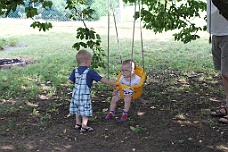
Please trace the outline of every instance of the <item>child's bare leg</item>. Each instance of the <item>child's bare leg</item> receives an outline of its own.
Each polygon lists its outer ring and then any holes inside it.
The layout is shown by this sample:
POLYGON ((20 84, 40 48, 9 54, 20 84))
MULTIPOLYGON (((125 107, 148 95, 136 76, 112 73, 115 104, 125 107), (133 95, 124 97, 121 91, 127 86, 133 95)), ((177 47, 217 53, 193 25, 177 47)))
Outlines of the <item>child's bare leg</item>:
POLYGON ((116 95, 112 97, 110 105, 109 112, 106 116, 105 119, 108 119, 113 118, 115 111, 116 106, 118 101, 119 101, 119 99, 118 95, 116 95))
POLYGON ((76 120, 75 129, 81 129, 81 123, 82 125, 81 120, 81 115, 80 117, 77 113, 76 115, 76 120))
POLYGON ((117 96, 113 96, 111 100, 110 107, 110 111, 115 111, 116 106, 118 101, 119 101, 119 97, 116 95, 117 96))
POLYGON ((127 112, 129 111, 131 103, 132 97, 130 96, 125 96, 124 99, 124 111, 127 112))
POLYGON ((87 126, 89 118, 90 117, 84 116, 82 118, 82 127, 80 131, 81 132, 93 131, 93 128, 87 126))
POLYGON ((82 128, 86 128, 88 123, 88 120, 89 118, 85 116, 83 116, 82 119, 82 128))
POLYGON ((77 113, 76 115, 76 124, 81 125, 82 124, 81 119, 81 115, 80 117, 77 113))
POLYGON ((130 96, 125 96, 124 99, 124 110, 120 120, 122 121, 126 121, 128 116, 128 112, 130 108, 132 97, 130 96))

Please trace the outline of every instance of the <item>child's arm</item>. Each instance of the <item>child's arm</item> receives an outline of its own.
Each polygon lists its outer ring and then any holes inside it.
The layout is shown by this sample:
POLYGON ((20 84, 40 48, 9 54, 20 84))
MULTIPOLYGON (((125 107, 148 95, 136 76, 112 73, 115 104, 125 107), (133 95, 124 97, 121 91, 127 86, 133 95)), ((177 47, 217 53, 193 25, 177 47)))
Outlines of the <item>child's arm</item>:
POLYGON ((105 83, 103 84, 109 85, 115 87, 116 85, 116 83, 114 82, 112 82, 103 77, 104 78, 101 78, 100 82, 105 83))
POLYGON ((75 69, 74 69, 71 74, 69 78, 68 77, 68 81, 71 85, 72 84, 76 83, 74 82, 75 78, 75 69))
POLYGON ((69 83, 73 84, 75 83, 71 80, 68 80, 69 83))

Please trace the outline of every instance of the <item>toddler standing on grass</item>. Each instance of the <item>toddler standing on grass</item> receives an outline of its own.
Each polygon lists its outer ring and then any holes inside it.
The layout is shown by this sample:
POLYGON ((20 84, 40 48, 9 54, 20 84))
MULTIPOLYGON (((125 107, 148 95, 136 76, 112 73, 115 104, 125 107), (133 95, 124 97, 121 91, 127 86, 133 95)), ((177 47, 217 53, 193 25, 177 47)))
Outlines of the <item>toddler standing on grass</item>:
POLYGON ((100 76, 97 72, 89 68, 91 64, 92 58, 92 56, 88 51, 84 50, 80 50, 76 55, 76 59, 78 64, 80 66, 73 70, 69 78, 69 83, 75 84, 72 93, 72 98, 70 104, 70 109, 69 107, 70 114, 76 114, 76 120, 75 129, 79 129, 81 133, 82 132, 93 131, 93 128, 88 126, 88 120, 90 116, 92 116, 93 113, 91 99, 91 90, 93 79, 97 82, 99 81, 107 85, 113 86, 114 87, 116 86, 115 82, 111 82, 106 79, 105 78, 100 76))
MULTIPOLYGON (((123 61, 121 69, 122 70, 122 74, 119 80, 120 84, 123 84, 129 86, 134 86, 140 83, 141 78, 137 75, 135 73, 136 65, 134 61, 132 60, 126 60, 124 61, 123 61)), ((126 121, 128 116, 128 112, 130 108, 131 102, 134 94, 134 90, 130 88, 126 88, 128 89, 123 89, 124 99, 124 107, 122 115, 120 120, 122 121, 126 121)), ((106 119, 108 119, 113 118, 115 111, 116 106, 118 101, 120 101, 120 94, 118 88, 114 90, 112 99, 111 100, 109 112, 106 117, 106 119)))

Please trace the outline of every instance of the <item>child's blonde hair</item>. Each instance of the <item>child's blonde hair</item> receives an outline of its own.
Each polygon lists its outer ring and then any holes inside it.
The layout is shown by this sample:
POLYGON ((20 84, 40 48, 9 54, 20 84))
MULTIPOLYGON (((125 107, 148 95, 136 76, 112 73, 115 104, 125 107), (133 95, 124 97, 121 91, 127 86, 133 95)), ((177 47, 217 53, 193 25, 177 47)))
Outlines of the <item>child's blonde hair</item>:
POLYGON ((84 50, 79 50, 77 54, 76 55, 76 60, 78 64, 80 64, 86 61, 87 60, 92 58, 92 56, 88 51, 83 49, 84 50))
POLYGON ((134 69, 135 71, 136 67, 136 64, 134 60, 128 59, 129 60, 124 60, 122 64, 123 65, 128 65, 128 64, 132 66, 134 69))

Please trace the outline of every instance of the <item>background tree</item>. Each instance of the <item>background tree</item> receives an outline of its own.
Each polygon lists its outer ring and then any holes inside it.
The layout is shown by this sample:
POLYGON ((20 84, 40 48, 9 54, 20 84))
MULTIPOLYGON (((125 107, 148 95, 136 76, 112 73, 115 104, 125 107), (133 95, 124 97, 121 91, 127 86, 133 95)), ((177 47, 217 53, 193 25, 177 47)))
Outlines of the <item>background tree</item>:
MULTIPOLYGON (((194 18, 200 18, 202 17, 200 13, 204 12, 206 9, 206 4, 207 3, 202 0, 141 0, 141 2, 143 6, 147 6, 147 8, 143 7, 142 6, 141 12, 142 16, 141 14, 142 19, 144 22, 144 26, 146 29, 150 29, 154 31, 155 33, 159 33, 170 30, 174 30, 178 29, 178 32, 174 34, 174 36, 175 40, 179 40, 185 43, 187 43, 200 37, 197 33, 199 31, 206 30, 206 26, 202 27, 201 26, 197 26, 193 21, 194 18)), ((122 0, 126 3, 128 2, 131 3, 138 3, 138 0, 122 0)), ((137 12, 135 18, 139 18, 139 12, 137 12)))
MULTIPOLYGON (((144 7, 141 8, 142 19, 144 22, 144 28, 153 30, 156 33, 165 31, 178 29, 178 32, 174 34, 175 40, 179 40, 185 43, 187 43, 198 38, 197 32, 206 29, 206 27, 197 26, 191 19, 201 17, 200 13, 206 10, 206 2, 202 0, 140 0, 144 7)), ((18 6, 24 6, 26 15, 28 18, 32 18, 39 13, 37 9, 32 6, 38 3, 43 7, 41 9, 50 10, 53 5, 59 8, 58 13, 63 12, 63 7, 58 7, 59 5, 63 6, 63 1, 59 0, 54 1, 48 0, 0 0, 0 15, 8 16, 11 11, 15 12, 18 6)), ((104 14, 105 10, 100 7, 106 5, 107 1, 97 0, 100 2, 96 2, 93 0, 67 0, 66 3, 67 7, 69 10, 73 9, 72 4, 76 9, 80 5, 84 4, 85 5, 91 5, 91 8, 100 10, 96 12, 87 11, 83 11, 90 14, 90 19, 94 17, 96 18, 96 14, 100 15, 104 14), (68 7, 70 3, 71 7, 68 7)), ((47 30, 52 27, 51 23, 45 22, 47 23, 35 22, 30 26, 37 27, 41 30, 47 30)), ((139 2, 136 0, 122 0, 126 3, 134 4, 139 2)), ((139 12, 137 12, 135 17, 139 19, 139 12)), ((117 6, 118 0, 114 0, 114 4, 117 6)), ((88 7, 83 8, 86 10, 88 7)))
MULTIPOLYGON (((32 1, 24 0, 0 0, 0 15, 4 17, 8 17, 8 16, 11 11, 14 12, 18 9, 16 8, 22 6, 25 8, 25 11, 27 18, 34 18, 34 16, 38 15, 38 10, 34 5, 38 3, 43 7, 41 8, 48 9, 46 10, 51 9, 53 3, 51 2, 53 1, 46 0, 48 1, 42 0, 30 0, 32 1)), ((40 31, 41 30, 45 31, 50 29, 51 27, 52 29, 52 24, 47 22, 39 22, 35 21, 30 25, 34 28, 38 27, 40 31)))
MULTIPOLYGON (((139 2, 143 4, 141 10, 141 18, 144 22, 144 28, 153 30, 156 33, 165 31, 178 29, 178 32, 174 34, 175 40, 179 40, 185 43, 187 43, 200 37, 196 32, 207 29, 205 26, 201 27, 196 25, 191 19, 201 17, 200 13, 206 10, 206 3, 201 0, 141 0, 139 2)), ((104 67, 103 57, 105 56, 104 50, 101 47, 101 39, 100 35, 95 32, 92 28, 90 29, 86 26, 85 21, 92 19, 95 12, 89 5, 90 5, 95 9, 101 7, 93 0, 65 0, 65 9, 72 14, 69 15, 69 19, 75 20, 80 19, 84 23, 84 27, 78 28, 76 38, 85 41, 77 42, 72 46, 79 51, 80 47, 89 48, 93 50, 93 58, 94 62, 93 67, 104 67)), ((63 11, 62 5, 63 5, 61 0, 6 0, 0 0, 0 15, 7 18, 10 12, 15 12, 19 6, 23 6, 25 9, 25 13, 28 18, 33 18, 40 13, 39 12, 38 8, 33 6, 40 5, 41 9, 43 9, 47 11, 51 11, 53 6, 59 7, 59 12, 63 11)), ((34 20, 30 27, 37 28, 44 31, 49 30, 53 25, 49 22, 42 22, 34 20)), ((126 3, 131 4, 138 3, 140 0, 123 0, 126 3)), ((100 5, 103 5, 109 1, 98 0, 100 5)), ((135 19, 139 18, 140 13, 136 11, 135 19)))
MULTIPOLYGON (((90 6, 92 6, 90 7, 94 10, 96 10, 92 16, 94 18, 92 19, 99 20, 101 16, 106 16, 108 11, 108 7, 104 7, 104 6, 108 6, 108 0, 88 0, 91 2, 87 4, 90 6)), ((120 0, 112 0, 112 6, 113 8, 118 7, 118 1, 120 0)))
MULTIPOLYGON (((92 15, 95 11, 89 7, 91 6, 86 7, 82 9, 81 8, 80 6, 85 6, 92 0, 67 0, 65 4, 65 9, 72 13, 69 16, 69 18, 75 20, 79 19, 84 23, 84 27, 81 27, 77 29, 77 33, 76 38, 84 41, 77 42, 72 46, 79 51, 80 47, 86 48, 90 48, 93 52, 93 61, 92 68, 105 67, 104 65, 103 58, 105 55, 104 51, 101 46, 101 39, 100 35, 95 32, 92 28, 90 30, 86 25, 85 20, 92 19, 92 15)), ((53 25, 49 22, 44 22, 36 21, 34 17, 39 14, 39 12, 38 8, 40 9, 44 9, 48 11, 52 11, 53 2, 55 2, 55 4, 60 4, 61 0, 54 1, 48 0, 0 0, 0 15, 3 15, 3 17, 8 17, 10 12, 15 12, 19 6, 23 6, 25 9, 25 13, 27 17, 27 18, 31 18, 35 20, 34 21, 31 25, 31 27, 35 28, 39 28, 40 32, 41 30, 45 31, 51 29, 53 25), (34 7, 40 5, 42 7, 34 7)))
POLYGON ((66 5, 66 1, 64 0, 51 0, 53 4, 51 9, 48 9, 48 10, 41 7, 40 6, 39 14, 42 14, 42 16, 39 16, 43 19, 47 19, 47 20, 49 19, 61 21, 68 21, 70 20, 69 17, 68 17, 71 12, 72 11, 68 10, 65 9, 66 5))

